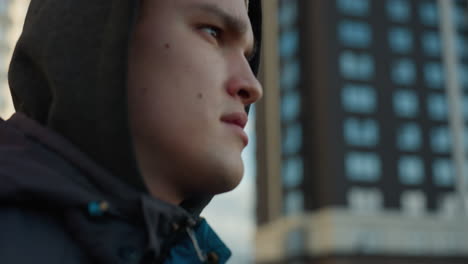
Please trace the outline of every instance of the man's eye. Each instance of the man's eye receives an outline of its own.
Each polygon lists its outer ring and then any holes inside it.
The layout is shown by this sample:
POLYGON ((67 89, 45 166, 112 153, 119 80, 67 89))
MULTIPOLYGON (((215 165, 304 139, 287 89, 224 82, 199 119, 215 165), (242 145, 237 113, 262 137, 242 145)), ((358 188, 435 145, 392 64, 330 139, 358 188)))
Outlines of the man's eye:
POLYGON ((217 39, 220 37, 221 33, 221 29, 217 27, 213 26, 203 26, 199 28, 202 30, 213 37, 217 39))

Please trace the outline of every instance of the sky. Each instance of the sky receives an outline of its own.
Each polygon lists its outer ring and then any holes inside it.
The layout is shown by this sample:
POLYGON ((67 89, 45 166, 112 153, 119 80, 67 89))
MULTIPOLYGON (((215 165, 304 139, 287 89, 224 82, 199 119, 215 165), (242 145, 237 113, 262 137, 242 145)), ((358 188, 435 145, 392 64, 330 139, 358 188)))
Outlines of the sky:
POLYGON ((256 142, 255 137, 255 110, 253 107, 249 115, 250 119, 246 128, 247 133, 249 136, 249 143, 242 155, 245 166, 245 174, 243 179, 239 186, 234 190, 228 193, 216 196, 203 212, 202 215, 231 250, 233 254, 228 264, 244 264, 253 263, 254 249, 255 219, 255 175, 256 169, 255 146, 256 142))

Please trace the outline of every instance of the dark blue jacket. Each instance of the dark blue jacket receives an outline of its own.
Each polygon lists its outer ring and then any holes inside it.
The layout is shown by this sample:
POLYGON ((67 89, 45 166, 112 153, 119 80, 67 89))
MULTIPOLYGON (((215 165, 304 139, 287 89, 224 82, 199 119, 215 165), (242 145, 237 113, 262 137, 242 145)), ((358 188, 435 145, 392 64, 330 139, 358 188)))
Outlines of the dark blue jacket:
POLYGON ((123 263, 225 263, 230 256, 230 252, 204 220, 178 206, 174 206, 141 193, 123 183, 98 166, 60 136, 45 128, 21 114, 16 114, 9 120, 0 122, 0 264, 47 263, 123 263))

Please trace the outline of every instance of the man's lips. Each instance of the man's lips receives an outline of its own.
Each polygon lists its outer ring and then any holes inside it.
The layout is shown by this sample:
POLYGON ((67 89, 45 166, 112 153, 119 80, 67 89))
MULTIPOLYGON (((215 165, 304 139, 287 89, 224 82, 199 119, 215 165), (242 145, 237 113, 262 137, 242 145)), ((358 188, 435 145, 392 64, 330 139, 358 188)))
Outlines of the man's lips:
POLYGON ((235 112, 223 116, 221 119, 222 122, 226 123, 234 128, 234 129, 239 135, 244 143, 245 147, 247 145, 249 140, 247 135, 244 130, 248 120, 247 114, 244 112, 235 112))
POLYGON ((247 114, 243 112, 235 112, 223 116, 221 119, 221 121, 232 124, 236 125, 244 129, 247 123, 248 119, 247 114))

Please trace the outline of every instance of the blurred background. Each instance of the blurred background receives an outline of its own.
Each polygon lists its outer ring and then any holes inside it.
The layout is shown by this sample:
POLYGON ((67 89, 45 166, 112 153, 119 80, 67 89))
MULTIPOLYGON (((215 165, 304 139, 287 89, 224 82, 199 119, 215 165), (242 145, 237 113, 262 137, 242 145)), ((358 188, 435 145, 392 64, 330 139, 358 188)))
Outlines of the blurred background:
MULTIPOLYGON (((252 140, 245 152, 246 174, 240 186, 233 192, 217 196, 203 213, 234 252, 231 263, 316 263, 322 264, 373 263, 440 263, 449 264, 468 263, 468 187, 467 183, 468 119, 468 0, 263 0, 264 18, 263 55, 261 79, 265 89, 264 98, 255 108, 247 130, 252 140)), ((29 0, 0 0, 0 116, 5 118, 13 113, 6 78, 6 73, 13 46, 19 35, 29 0)))

